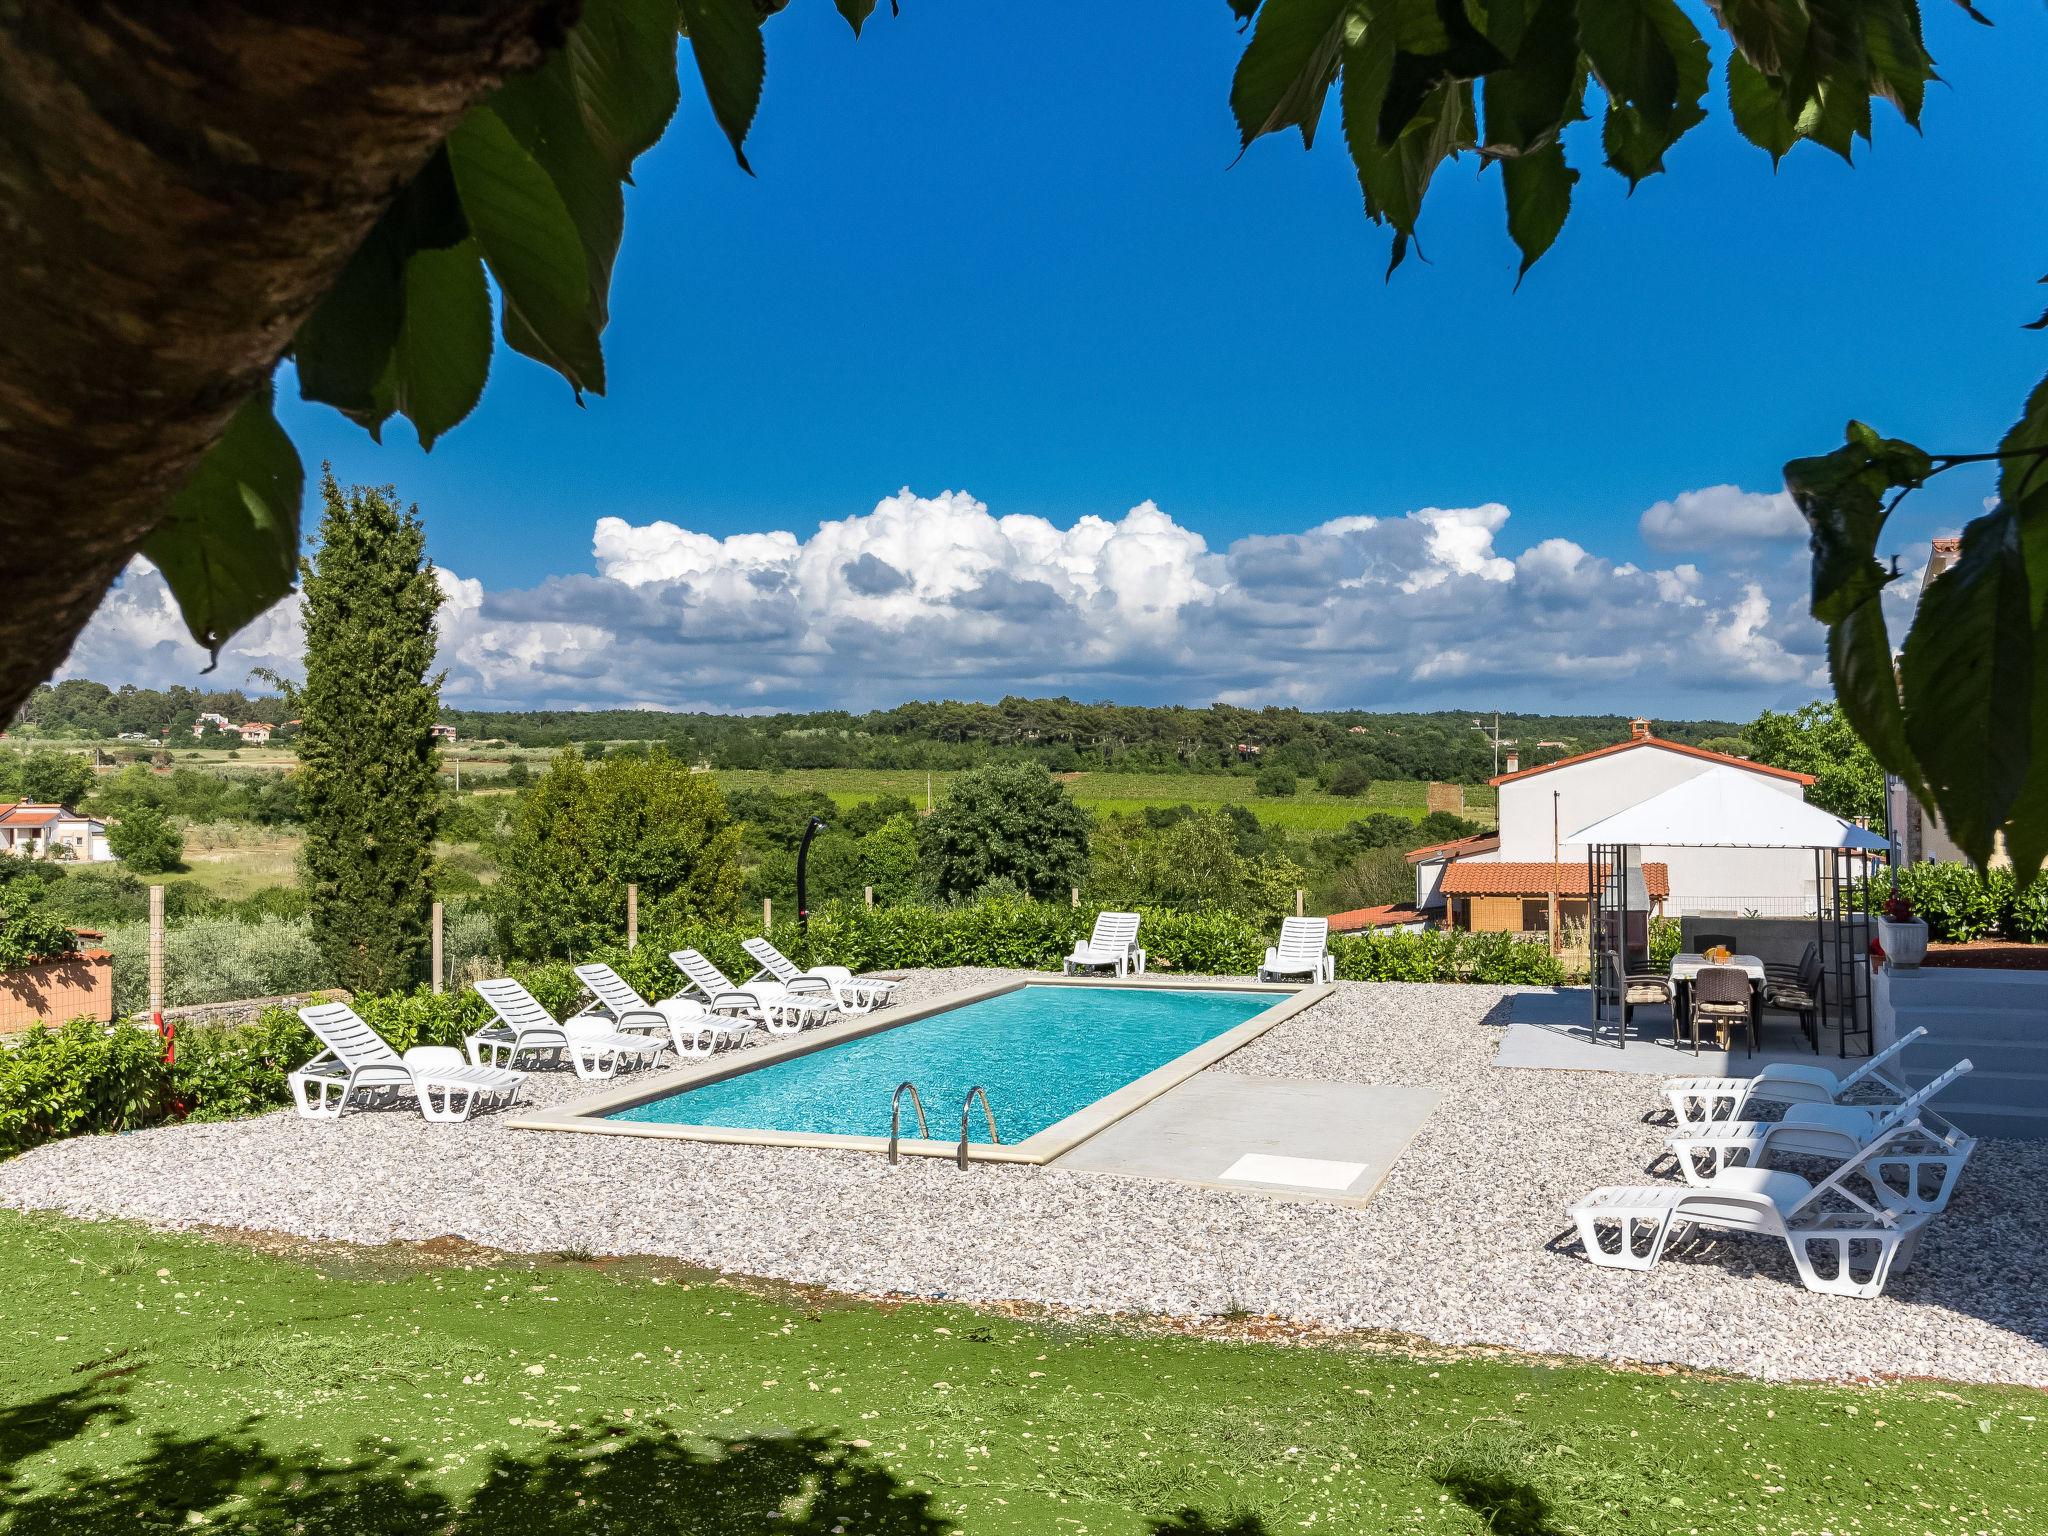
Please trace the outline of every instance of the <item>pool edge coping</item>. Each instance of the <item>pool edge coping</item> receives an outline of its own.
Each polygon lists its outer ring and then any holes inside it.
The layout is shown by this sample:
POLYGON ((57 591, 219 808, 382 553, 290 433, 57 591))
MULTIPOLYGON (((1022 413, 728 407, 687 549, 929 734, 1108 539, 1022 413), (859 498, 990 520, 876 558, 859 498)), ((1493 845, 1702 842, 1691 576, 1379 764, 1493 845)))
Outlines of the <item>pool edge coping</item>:
MULTIPOLYGON (((1333 983, 1303 985, 1228 978, 1083 977, 1031 975, 1015 980, 962 989, 913 1005, 886 1009, 706 1060, 664 1075, 659 1087, 637 1082, 505 1121, 509 1129, 624 1136, 718 1144, 887 1152, 888 1137, 609 1120, 610 1113, 749 1072, 1027 987, 1040 985, 1272 994, 1274 1004, 1017 1143, 968 1143, 969 1160, 1046 1165, 1334 992, 1333 983)), ((955 1158, 958 1141, 902 1137, 897 1149, 906 1156, 955 1158)))

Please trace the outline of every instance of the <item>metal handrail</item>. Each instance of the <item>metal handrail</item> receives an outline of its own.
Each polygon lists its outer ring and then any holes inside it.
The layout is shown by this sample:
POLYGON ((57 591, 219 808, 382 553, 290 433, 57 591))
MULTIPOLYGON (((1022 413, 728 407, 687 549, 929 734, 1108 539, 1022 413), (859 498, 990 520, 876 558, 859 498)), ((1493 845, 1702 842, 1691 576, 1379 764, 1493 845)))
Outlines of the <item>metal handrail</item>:
POLYGON ((892 1165, 899 1161, 898 1145, 900 1129, 900 1108, 903 1094, 907 1091, 910 1095, 917 1119, 920 1138, 929 1139, 928 1123, 918 1092, 913 1082, 906 1080, 898 1085, 892 1097, 891 1128, 888 1150, 888 1160, 892 1165))
POLYGON ((972 1106, 976 1096, 980 1097, 990 1138, 992 1144, 1001 1144, 992 1108, 984 1088, 977 1084, 969 1090, 963 1102, 960 1124, 960 1136, 956 1153, 956 1165, 963 1170, 968 1166, 968 1127, 972 1106))

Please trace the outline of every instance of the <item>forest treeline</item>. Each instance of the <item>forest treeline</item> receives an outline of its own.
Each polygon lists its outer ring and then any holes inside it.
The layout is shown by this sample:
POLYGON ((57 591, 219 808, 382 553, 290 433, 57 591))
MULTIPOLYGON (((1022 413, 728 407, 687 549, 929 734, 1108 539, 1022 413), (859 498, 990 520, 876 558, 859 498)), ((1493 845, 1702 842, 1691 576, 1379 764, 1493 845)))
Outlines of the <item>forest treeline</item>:
MULTIPOLYGON (((635 710, 494 712, 443 708, 441 716, 467 742, 497 741, 542 748, 598 742, 658 742, 677 755, 729 769, 907 768, 960 769, 999 760, 1029 760, 1055 771, 1246 772, 1276 764, 1313 777, 1350 763, 1371 779, 1426 779, 1476 784, 1496 772, 1492 716, 1468 712, 1305 711, 1289 708, 1138 706, 1010 697, 993 704, 955 701, 911 702, 884 711, 723 715, 635 710)), ((17 722, 48 738, 105 738, 127 734, 187 741, 201 712, 275 722, 280 701, 230 690, 116 688, 75 678, 36 690, 17 722)), ((1500 716, 1501 737, 1517 743, 1523 767, 1626 738, 1625 715, 1517 715, 1500 716)), ((1730 721, 1659 721, 1657 734, 1686 743, 1736 746, 1743 727, 1730 721)))

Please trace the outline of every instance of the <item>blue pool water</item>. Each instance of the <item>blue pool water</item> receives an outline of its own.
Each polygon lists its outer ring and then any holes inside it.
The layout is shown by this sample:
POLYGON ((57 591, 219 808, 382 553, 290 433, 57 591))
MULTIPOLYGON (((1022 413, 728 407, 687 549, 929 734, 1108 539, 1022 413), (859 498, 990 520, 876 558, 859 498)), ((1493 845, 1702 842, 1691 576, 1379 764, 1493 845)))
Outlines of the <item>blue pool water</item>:
MULTIPOLYGON (((916 1082, 936 1139, 956 1140, 963 1097, 977 1082, 987 1090, 1003 1143, 1018 1142, 1278 1003, 1274 994, 1113 987, 1029 986, 613 1113, 607 1119, 748 1129, 887 1136, 891 1096, 900 1081, 916 1082)), ((988 1132, 977 1102, 969 1139, 986 1142, 988 1132)), ((907 1137, 918 1133, 906 1094, 902 1130, 907 1137)))

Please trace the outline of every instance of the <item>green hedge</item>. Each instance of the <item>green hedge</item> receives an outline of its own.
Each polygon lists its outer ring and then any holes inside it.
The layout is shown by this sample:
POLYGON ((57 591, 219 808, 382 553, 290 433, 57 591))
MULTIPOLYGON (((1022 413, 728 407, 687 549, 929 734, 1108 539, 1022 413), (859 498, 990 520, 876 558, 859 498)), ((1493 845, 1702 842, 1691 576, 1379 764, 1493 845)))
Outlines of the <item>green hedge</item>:
MULTIPOLYGON (((288 1104, 287 1075, 316 1053, 316 1043, 290 1009, 272 1007, 253 1024, 193 1027, 178 1033, 175 1065, 165 1066, 160 1038, 148 1027, 76 1021, 57 1030, 35 1029, 0 1054, 0 1157, 70 1135, 135 1129, 179 1117, 220 1121, 288 1104)), ((964 967, 1054 971, 1093 923, 1095 912, 1052 903, 1000 900, 959 907, 834 908, 814 917, 807 941, 792 922, 779 923, 771 936, 780 947, 806 964, 842 964, 861 971, 964 967)), ((1564 975, 1548 948, 1503 934, 1445 933, 1333 938, 1339 978, 1364 981, 1558 984, 1564 975)), ((1161 974, 1252 975, 1276 927, 1231 914, 1145 911, 1142 933, 1151 965, 1161 974)), ((490 1018, 489 1010, 471 989, 436 995, 422 990, 357 998, 356 1011, 399 1052, 419 1044, 459 1045, 490 1018)), ((671 996, 683 981, 667 955, 683 946, 700 949, 737 981, 755 971, 740 943, 753 929, 698 923, 650 935, 631 953, 621 947, 589 957, 611 963, 646 997, 671 996)), ((568 963, 513 966, 513 973, 559 1018, 579 1006, 583 993, 568 963)))
POLYGON ((1871 886, 1872 905, 1880 905, 1895 891, 1910 901, 1916 914, 1928 922, 1930 939, 1957 943, 1996 937, 2031 943, 2048 941, 2048 881, 2038 881, 2022 896, 2010 868, 1994 868, 1982 874, 1967 864, 1923 862, 1873 876, 1871 886))

